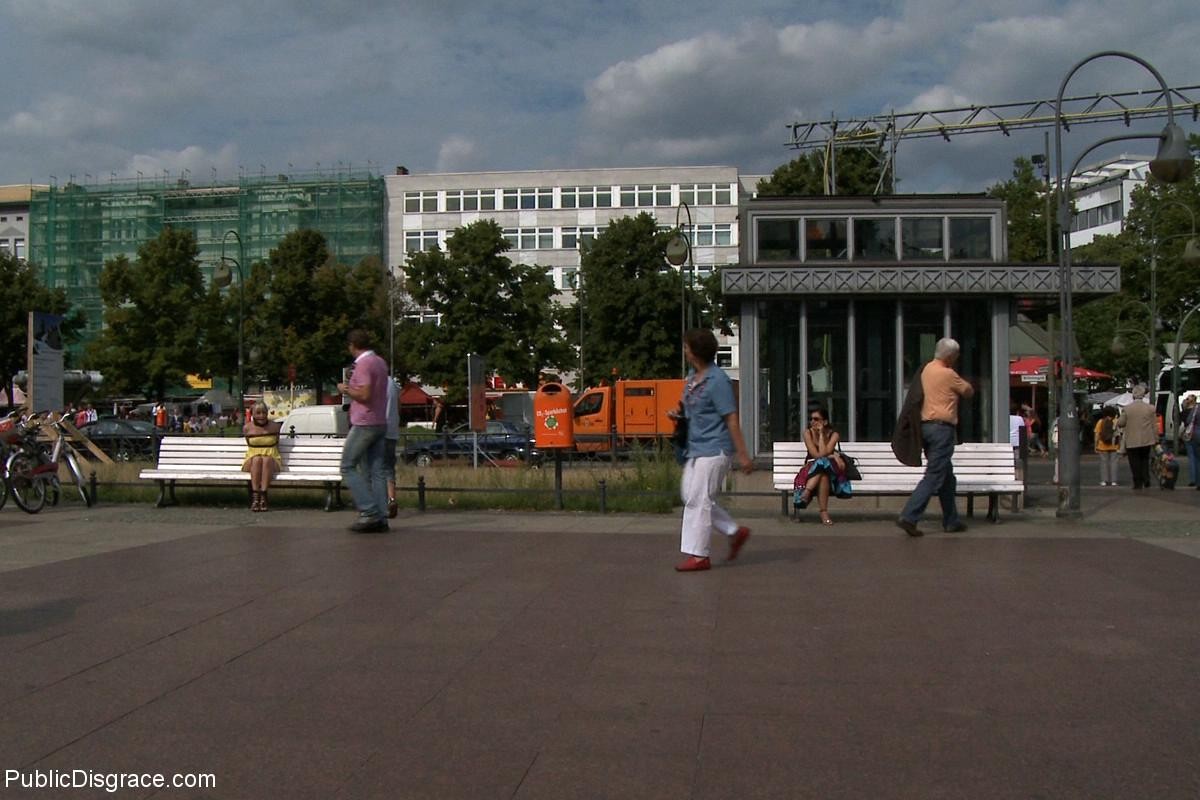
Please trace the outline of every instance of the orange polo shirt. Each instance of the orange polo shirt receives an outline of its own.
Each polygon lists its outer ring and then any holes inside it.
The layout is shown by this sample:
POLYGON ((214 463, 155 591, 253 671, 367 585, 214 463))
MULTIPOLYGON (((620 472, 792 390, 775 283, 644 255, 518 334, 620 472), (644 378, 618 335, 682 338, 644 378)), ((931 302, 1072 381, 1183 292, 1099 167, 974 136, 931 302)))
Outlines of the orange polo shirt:
POLYGON ((933 359, 924 367, 921 378, 924 395, 921 414, 922 421, 938 421, 958 425, 958 405, 960 397, 972 397, 974 392, 973 387, 959 376, 955 371, 937 359, 933 359))

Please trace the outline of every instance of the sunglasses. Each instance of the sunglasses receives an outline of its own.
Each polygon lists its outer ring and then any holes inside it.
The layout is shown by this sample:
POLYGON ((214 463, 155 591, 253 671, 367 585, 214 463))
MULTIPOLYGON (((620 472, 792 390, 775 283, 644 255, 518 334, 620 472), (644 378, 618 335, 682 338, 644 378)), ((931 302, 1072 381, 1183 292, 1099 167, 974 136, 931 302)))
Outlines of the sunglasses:
POLYGON ((825 418, 818 416, 811 416, 809 421, 818 421, 823 422, 825 418))

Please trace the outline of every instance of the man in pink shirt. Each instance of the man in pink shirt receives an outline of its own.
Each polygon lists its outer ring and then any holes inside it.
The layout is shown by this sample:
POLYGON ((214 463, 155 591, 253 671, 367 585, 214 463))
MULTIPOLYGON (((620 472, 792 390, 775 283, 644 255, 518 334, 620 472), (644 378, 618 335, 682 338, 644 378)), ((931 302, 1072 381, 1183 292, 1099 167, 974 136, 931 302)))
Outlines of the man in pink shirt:
POLYGON ((388 369, 386 362, 371 349, 369 337, 365 331, 356 329, 349 332, 347 339, 349 352, 355 358, 349 383, 338 383, 338 390, 351 398, 350 415, 351 428, 344 446, 341 464, 341 474, 352 495, 361 516, 349 529, 356 533, 383 533, 388 531, 386 480, 384 470, 388 369))

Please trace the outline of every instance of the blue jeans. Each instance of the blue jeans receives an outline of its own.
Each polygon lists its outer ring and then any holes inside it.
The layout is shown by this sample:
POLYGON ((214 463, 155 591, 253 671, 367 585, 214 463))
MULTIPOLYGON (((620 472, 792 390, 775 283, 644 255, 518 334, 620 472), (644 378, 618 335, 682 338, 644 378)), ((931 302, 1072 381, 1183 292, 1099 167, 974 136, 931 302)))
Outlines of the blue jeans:
POLYGON ((356 425, 351 428, 344 444, 340 469, 344 481, 350 490, 356 506, 362 516, 373 520, 386 519, 387 498, 386 479, 384 472, 384 458, 386 425, 370 426, 356 425))
POLYGON ((1200 441, 1193 440, 1185 443, 1185 447, 1187 451, 1190 472, 1189 473, 1191 482, 1200 487, 1200 441))
POLYGON ((923 422, 921 430, 927 464, 925 474, 914 490, 901 513, 901 518, 914 524, 918 522, 930 500, 936 493, 942 508, 942 528, 951 528, 960 522, 955 504, 956 480, 953 471, 952 458, 956 441, 956 428, 939 423, 923 422))

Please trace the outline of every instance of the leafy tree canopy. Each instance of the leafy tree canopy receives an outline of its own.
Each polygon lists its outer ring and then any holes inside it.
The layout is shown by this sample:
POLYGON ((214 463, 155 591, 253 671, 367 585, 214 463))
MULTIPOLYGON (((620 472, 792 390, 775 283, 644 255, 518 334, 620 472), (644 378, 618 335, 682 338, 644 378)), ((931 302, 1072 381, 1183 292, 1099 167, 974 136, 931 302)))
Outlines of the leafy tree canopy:
MULTIPOLYGON (((1020 156, 1014 162, 1012 178, 989 187, 986 194, 990 197, 1003 200, 1006 204, 1008 228, 1007 233, 1008 256, 1011 261, 1023 263, 1049 262, 1056 258, 1057 248, 1048 259, 1046 235, 1047 201, 1047 188, 1044 182, 1036 173, 1032 161, 1020 156)), ((1054 210, 1057 206, 1056 195, 1051 193, 1049 202, 1052 242, 1057 242, 1058 228, 1054 210)))
POLYGON ((168 386, 181 384, 188 373, 198 372, 201 365, 200 354, 204 337, 199 310, 204 307, 205 293, 198 258, 198 246, 191 231, 167 227, 154 239, 140 246, 134 263, 122 255, 106 263, 100 277, 100 292, 104 307, 105 328, 91 346, 92 363, 104 372, 107 386, 114 392, 145 392, 162 398, 168 386))
MULTIPOLYGON (((808 196, 829 194, 829 158, 826 150, 817 150, 805 154, 777 168, 770 177, 759 181, 756 192, 763 196, 808 196)), ((836 195, 874 195, 878 186, 882 194, 894 190, 891 173, 881 182, 886 156, 880 147, 837 148, 836 161, 836 195)))
MULTIPOLYGON (((584 249, 581 260, 583 282, 584 380, 589 385, 617 370, 623 376, 642 378, 679 377, 681 367, 683 302, 685 291, 681 274, 668 266, 665 260, 665 246, 672 232, 660 232, 653 216, 643 213, 637 216, 614 220, 605 231, 584 249)), ((699 320, 702 309, 696 292, 687 290, 690 319, 699 320)))
POLYGON ((483 356, 489 370, 534 387, 545 369, 570 363, 571 354, 561 332, 562 308, 552 299, 556 289, 543 266, 515 264, 504 254, 510 247, 494 220, 482 220, 457 229, 448 239, 445 253, 439 248, 410 254, 407 264, 407 291, 414 302, 440 315, 440 322, 410 323, 399 329, 397 349, 404 353, 406 366, 428 383, 447 385, 455 394, 466 387, 466 357, 473 352, 483 356))

